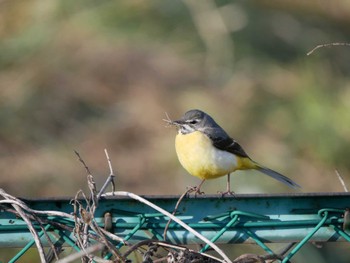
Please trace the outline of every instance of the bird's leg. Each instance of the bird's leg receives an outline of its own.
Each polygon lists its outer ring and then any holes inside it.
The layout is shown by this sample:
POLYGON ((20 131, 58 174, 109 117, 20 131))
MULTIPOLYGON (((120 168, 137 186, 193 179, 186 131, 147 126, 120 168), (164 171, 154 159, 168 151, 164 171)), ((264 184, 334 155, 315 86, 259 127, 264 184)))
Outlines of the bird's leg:
POLYGON ((230 193, 231 192, 230 189, 230 174, 231 173, 227 174, 227 190, 226 188, 227 191, 225 192, 230 193))
POLYGON ((200 190, 200 189, 205 180, 204 178, 198 186, 194 186, 189 189, 188 192, 189 193, 190 193, 194 192, 195 196, 198 194, 200 195, 205 193, 201 191, 200 190))
POLYGON ((222 194, 222 196, 227 195, 232 195, 236 194, 234 192, 230 190, 230 174, 231 173, 227 174, 227 187, 225 192, 218 192, 222 194))

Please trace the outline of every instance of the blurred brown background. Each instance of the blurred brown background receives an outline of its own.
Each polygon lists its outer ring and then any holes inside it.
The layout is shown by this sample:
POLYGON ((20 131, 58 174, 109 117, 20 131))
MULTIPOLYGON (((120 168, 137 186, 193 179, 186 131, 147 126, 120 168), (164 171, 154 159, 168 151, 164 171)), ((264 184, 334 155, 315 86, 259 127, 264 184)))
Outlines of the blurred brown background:
MULTIPOLYGON (((199 180, 188 175, 178 162, 174 148, 175 130, 164 126, 165 111, 175 120, 189 109, 198 108, 208 112, 236 139, 241 143, 253 159, 288 176, 303 186, 303 192, 344 191, 335 174, 336 168, 349 186, 350 153, 350 47, 342 46, 319 49, 309 56, 305 55, 317 45, 332 42, 350 42, 350 1, 238 1, 186 0, 182 1, 162 0, 141 1, 83 0, 0 0, 0 186, 15 196, 47 197, 72 196, 80 189, 86 189, 86 173, 73 151, 78 150, 94 174, 99 187, 109 175, 104 149, 108 149, 117 176, 116 181, 117 189, 143 194, 181 194, 188 185, 198 184, 199 180)), ((254 171, 236 172, 232 179, 232 189, 238 193, 259 193, 290 192, 287 187, 254 171)), ((295 258, 302 262, 348 262, 346 244, 332 243, 319 250, 311 246, 295 258)), ((225 188, 225 178, 205 183, 204 189, 208 194, 225 188)))
MULTIPOLYGON (((178 162, 174 148, 175 130, 164 126, 165 111, 174 119, 193 108, 199 108, 209 113, 236 139, 241 143, 253 159, 290 177, 302 185, 305 192, 328 191, 343 191, 335 173, 336 168, 349 184, 350 126, 350 47, 336 47, 319 49, 309 56, 305 54, 318 44, 350 41, 350 3, 346 1, 234 1, 135 1, 74 1, 2 0, 0 4, 0 153, 1 187, 15 196, 73 196, 79 188, 86 188, 85 171, 72 151, 77 149, 92 170, 100 187, 109 172, 103 149, 107 147, 117 175, 116 188, 141 194, 181 194, 187 185, 197 184, 199 180, 188 175, 178 162)), ((283 185, 254 171, 236 173, 232 181, 233 188, 237 193, 274 192, 291 191, 283 185)), ((204 188, 209 194, 225 188, 225 178, 207 182, 204 188)))

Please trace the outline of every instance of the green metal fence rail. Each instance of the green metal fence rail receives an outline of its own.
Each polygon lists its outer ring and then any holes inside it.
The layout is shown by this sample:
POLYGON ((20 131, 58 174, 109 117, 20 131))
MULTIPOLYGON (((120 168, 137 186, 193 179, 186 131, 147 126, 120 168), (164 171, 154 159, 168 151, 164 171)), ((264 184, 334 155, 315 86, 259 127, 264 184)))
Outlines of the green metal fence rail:
MULTIPOLYGON (((348 230, 350 222, 348 209, 350 205, 350 195, 346 193, 307 193, 309 194, 240 195, 225 197, 209 195, 184 198, 178 208, 176 216, 191 227, 216 244, 224 244, 251 243, 256 244, 270 254, 274 253, 268 246, 269 243, 282 243, 297 242, 290 252, 286 255, 282 262, 286 262, 301 249, 303 245, 310 241, 329 242, 350 241, 350 236, 348 230)), ((169 218, 142 203, 129 198, 119 197, 108 197, 100 200, 99 205, 95 213, 95 219, 99 225, 103 225, 105 212, 109 212, 112 216, 112 229, 115 234, 132 244, 147 239, 163 240, 163 233, 169 218)), ((0 213, 0 247, 22 247, 21 252, 14 257, 11 262, 15 261, 32 246, 34 242, 25 222, 3 209, 0 213)), ((71 246, 75 249, 80 250, 75 244, 75 239, 70 232, 57 226, 74 227, 74 221, 70 219, 55 218, 51 216, 50 220, 58 224, 43 225, 49 234, 51 241, 58 242, 64 242, 64 246, 71 246)), ((74 212, 69 197, 60 199, 22 199, 30 208, 38 210, 57 210, 69 213, 74 212)), ((167 241, 176 244, 195 244, 202 243, 199 239, 176 223, 172 221, 169 225, 167 233, 167 241)), ((145 198, 165 210, 172 212, 178 200, 179 196, 146 196, 145 198)), ((48 245, 43 231, 38 225, 34 224, 44 245, 48 245)), ((115 246, 119 248, 124 244, 116 242, 115 246)), ((209 246, 205 245, 201 251, 207 250, 209 246)))

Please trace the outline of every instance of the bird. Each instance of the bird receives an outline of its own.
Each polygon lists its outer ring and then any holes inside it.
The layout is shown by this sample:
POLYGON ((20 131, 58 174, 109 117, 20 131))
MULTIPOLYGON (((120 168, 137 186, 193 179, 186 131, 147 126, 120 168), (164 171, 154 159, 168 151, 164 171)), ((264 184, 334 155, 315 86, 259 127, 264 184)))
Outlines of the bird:
POLYGON ((279 181, 292 188, 297 189, 301 186, 289 178, 252 160, 238 142, 232 138, 215 122, 213 118, 203 111, 196 109, 188 110, 180 119, 172 121, 168 116, 165 120, 169 125, 177 126, 178 131, 175 140, 175 149, 180 163, 188 173, 201 179, 202 180, 198 186, 191 188, 195 194, 203 194, 200 189, 204 182, 209 179, 213 179, 227 175, 227 183, 226 192, 222 192, 222 194, 234 195, 230 187, 230 174, 238 170, 247 170, 254 169, 279 181))

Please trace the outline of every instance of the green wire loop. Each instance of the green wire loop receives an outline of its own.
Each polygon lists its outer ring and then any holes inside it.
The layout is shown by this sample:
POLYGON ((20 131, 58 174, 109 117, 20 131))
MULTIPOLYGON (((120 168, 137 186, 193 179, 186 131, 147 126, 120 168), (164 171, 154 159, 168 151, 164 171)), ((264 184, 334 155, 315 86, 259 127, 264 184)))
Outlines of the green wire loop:
POLYGON ((296 246, 295 247, 283 260, 282 263, 285 263, 289 261, 308 241, 323 225, 326 221, 328 217, 329 211, 334 212, 336 211, 334 210, 340 211, 337 209, 322 209, 318 211, 318 214, 321 218, 320 222, 319 222, 309 234, 296 246))
MULTIPOLYGON (((230 228, 236 223, 238 222, 241 216, 243 216, 256 219, 269 219, 271 218, 267 216, 254 213, 247 212, 235 210, 233 210, 233 211, 222 214, 215 216, 211 216, 204 218, 205 221, 209 221, 209 220, 227 217, 231 218, 231 219, 211 240, 211 242, 215 242, 230 228)), ((199 251, 202 253, 206 251, 209 247, 208 243, 199 251)), ((259 244, 264 244, 259 240, 256 239, 258 238, 252 238, 259 244)), ((270 254, 270 250, 273 253, 270 249, 265 246, 263 246, 265 250, 267 250, 270 254)))

